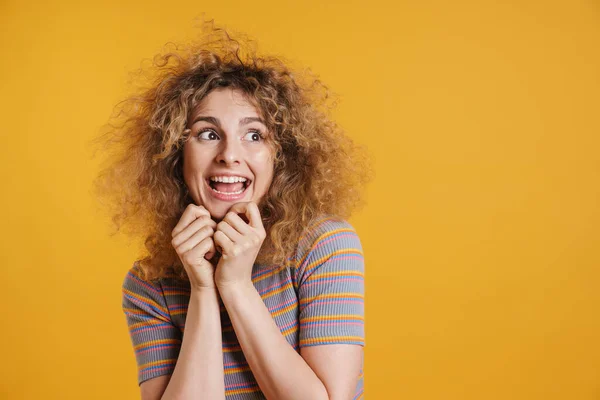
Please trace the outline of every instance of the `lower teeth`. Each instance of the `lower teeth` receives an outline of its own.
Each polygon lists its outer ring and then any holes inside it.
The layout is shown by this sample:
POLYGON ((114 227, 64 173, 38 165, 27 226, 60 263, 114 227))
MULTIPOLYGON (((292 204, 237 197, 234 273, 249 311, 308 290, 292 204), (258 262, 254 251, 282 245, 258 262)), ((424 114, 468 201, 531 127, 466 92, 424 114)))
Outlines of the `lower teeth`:
POLYGON ((213 188, 210 188, 214 191, 220 194, 231 195, 242 194, 240 193, 244 192, 245 188, 242 189, 236 192, 222 192, 217 190, 213 188))

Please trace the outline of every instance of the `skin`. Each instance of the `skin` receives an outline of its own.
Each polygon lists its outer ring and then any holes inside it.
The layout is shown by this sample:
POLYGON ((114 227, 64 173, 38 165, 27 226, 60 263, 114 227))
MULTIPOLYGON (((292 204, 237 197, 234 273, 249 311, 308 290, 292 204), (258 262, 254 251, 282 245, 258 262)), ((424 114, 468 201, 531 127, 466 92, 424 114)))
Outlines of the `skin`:
MULTIPOLYGON (((273 153, 267 143, 257 139, 254 130, 268 134, 263 124, 257 121, 240 125, 240 120, 248 117, 259 118, 257 111, 240 92, 225 88, 211 92, 199 105, 190 117, 191 138, 184 147, 184 178, 189 191, 196 204, 189 204, 172 233, 174 246, 189 276, 192 287, 192 296, 216 289, 226 308, 246 359, 266 398, 288 399, 345 400, 352 398, 362 360, 362 346, 344 344, 304 347, 299 354, 289 345, 277 326, 250 278, 253 264, 266 236, 257 204, 268 190, 273 178, 273 153), (248 177, 252 181, 244 197, 233 202, 216 199, 210 193, 204 180, 225 171, 248 177), (222 253, 215 270, 212 255, 218 249, 222 253), (212 117, 219 122, 218 127, 215 121, 196 121, 205 117, 212 117), (196 135, 205 129, 202 138, 196 135)), ((221 396, 222 376, 211 379, 216 398, 221 396)), ((187 390, 188 382, 181 381, 180 385, 187 390)))
POLYGON ((269 143, 270 135, 257 110, 241 91, 228 88, 219 88, 210 92, 189 115, 188 122, 189 136, 183 150, 183 167, 184 179, 190 194, 196 204, 189 204, 172 233, 172 244, 183 263, 193 288, 209 288, 250 280, 252 266, 266 236, 257 205, 267 192, 273 178, 274 162, 274 152, 269 143), (250 181, 242 199, 224 200, 212 196, 208 180, 211 176, 218 176, 226 173, 247 177, 250 181), (222 254, 218 261, 214 257, 217 250, 222 254), (213 268, 216 262, 224 268, 213 268))
POLYGON ((274 166, 274 158, 273 149, 265 139, 259 138, 258 133, 266 138, 270 135, 265 125, 258 121, 244 122, 245 118, 261 119, 259 113, 242 92, 228 88, 219 88, 210 92, 191 113, 188 120, 188 127, 191 131, 183 150, 183 171, 184 179, 190 193, 196 204, 204 207, 216 221, 220 221, 235 202, 252 202, 258 204, 267 191, 272 181, 274 166), (206 181, 210 176, 219 175, 224 172, 235 174, 249 178, 251 182, 242 199, 238 199, 233 202, 221 200, 212 196, 206 181), (213 121, 198 120, 212 116, 213 121))

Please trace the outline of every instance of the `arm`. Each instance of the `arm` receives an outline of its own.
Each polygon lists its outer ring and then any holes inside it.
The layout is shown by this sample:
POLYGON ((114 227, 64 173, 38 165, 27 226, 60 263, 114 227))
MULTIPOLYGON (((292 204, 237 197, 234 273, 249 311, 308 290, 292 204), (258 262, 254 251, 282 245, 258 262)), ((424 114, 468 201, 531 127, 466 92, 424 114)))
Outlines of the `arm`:
POLYGON ((261 389, 267 398, 280 400, 295 399, 351 399, 357 387, 362 359, 362 346, 364 342, 363 313, 363 266, 362 249, 354 229, 344 221, 327 221, 311 232, 310 238, 301 245, 295 273, 298 284, 300 339, 301 354, 297 353, 286 341, 251 281, 251 268, 265 235, 256 204, 250 203, 236 203, 218 225, 214 237, 216 242, 224 251, 215 275, 215 280, 244 355, 261 389), (244 213, 250 224, 245 223, 236 213, 244 213), (302 347, 315 347, 308 351, 302 347))
POLYGON ((218 289, 227 310, 237 337, 245 357, 262 391, 267 399, 288 400, 302 400, 306 399, 317 400, 324 400, 329 399, 325 386, 302 357, 289 344, 283 336, 254 286, 250 282, 246 284, 232 285, 218 289))
POLYGON ((176 365, 168 385, 162 397, 163 400, 170 399, 224 399, 224 376, 221 329, 218 293, 215 288, 205 288, 201 289, 192 289, 190 297, 181 349, 176 365))
POLYGON ((182 334, 180 329, 174 325, 160 284, 143 280, 139 275, 139 268, 135 265, 127 274, 123 283, 123 306, 138 367, 138 380, 143 400, 158 399, 165 394, 165 398, 178 397, 185 389, 182 384, 184 378, 189 386, 189 377, 193 372, 194 378, 203 372, 192 370, 199 366, 201 370, 210 367, 204 376, 206 384, 212 386, 207 390, 216 390, 217 394, 208 398, 224 398, 224 387, 219 304, 216 290, 198 293, 192 290, 189 298, 185 334, 182 341, 182 334), (191 366, 192 359, 201 358, 195 366, 191 366), (168 385, 168 392, 164 393, 168 385))

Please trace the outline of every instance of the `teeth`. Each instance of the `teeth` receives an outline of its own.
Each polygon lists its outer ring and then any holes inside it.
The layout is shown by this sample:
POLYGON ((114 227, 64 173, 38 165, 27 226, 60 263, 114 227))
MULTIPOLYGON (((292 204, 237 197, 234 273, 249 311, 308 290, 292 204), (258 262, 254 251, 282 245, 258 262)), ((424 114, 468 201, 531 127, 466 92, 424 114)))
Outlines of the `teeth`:
POLYGON ((217 190, 213 188, 210 188, 214 191, 221 194, 230 195, 235 195, 240 194, 245 191, 245 188, 235 192, 222 192, 217 190))
POLYGON ((245 182, 248 180, 247 179, 243 177, 234 176, 228 177, 224 176, 222 177, 217 176, 213 177, 210 177, 210 180, 216 182, 230 183, 241 182, 245 182))

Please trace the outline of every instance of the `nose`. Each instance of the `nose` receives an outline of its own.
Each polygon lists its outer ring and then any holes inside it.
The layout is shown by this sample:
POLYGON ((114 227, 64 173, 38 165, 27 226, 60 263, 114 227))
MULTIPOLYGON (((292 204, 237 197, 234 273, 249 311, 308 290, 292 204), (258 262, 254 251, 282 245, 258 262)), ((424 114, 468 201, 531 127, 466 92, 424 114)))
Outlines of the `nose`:
POLYGON ((241 143, 239 140, 227 138, 227 139, 221 141, 219 150, 216 158, 216 162, 220 164, 232 165, 240 163, 241 153, 241 143))

